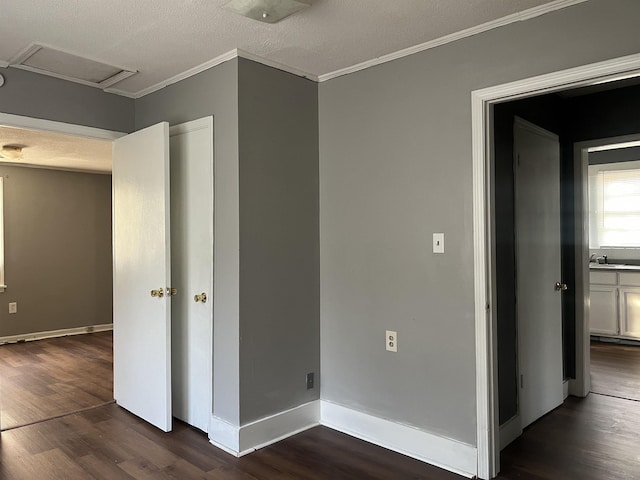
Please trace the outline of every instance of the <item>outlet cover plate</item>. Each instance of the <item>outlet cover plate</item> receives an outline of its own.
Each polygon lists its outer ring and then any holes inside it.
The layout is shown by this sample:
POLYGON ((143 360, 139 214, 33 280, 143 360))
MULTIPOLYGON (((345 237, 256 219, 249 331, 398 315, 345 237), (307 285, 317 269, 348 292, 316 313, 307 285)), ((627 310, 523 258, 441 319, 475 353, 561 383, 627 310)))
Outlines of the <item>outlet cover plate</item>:
POLYGON ((386 344, 386 350, 392 352, 397 352, 398 345, 397 344, 397 332, 395 331, 386 330, 385 342, 386 344))

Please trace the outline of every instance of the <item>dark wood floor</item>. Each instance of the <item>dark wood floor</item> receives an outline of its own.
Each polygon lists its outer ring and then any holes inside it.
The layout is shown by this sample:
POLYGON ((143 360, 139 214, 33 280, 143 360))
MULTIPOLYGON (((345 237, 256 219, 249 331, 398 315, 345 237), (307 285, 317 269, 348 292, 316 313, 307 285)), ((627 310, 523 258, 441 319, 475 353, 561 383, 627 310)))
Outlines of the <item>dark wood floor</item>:
POLYGON ((593 341, 591 345, 591 392, 631 399, 640 401, 640 346, 633 346, 604 342, 593 341))
POLYGON ((527 428, 522 436, 504 450, 501 457, 502 470, 499 478, 529 480, 581 479, 579 480, 640 479, 640 400, 640 347, 594 342, 591 346, 591 359, 592 393, 583 399, 569 397, 564 404, 527 428))
POLYGON ((3 480, 114 479, 154 479, 281 480, 298 480, 429 479, 456 480, 460 477, 420 462, 352 438, 323 427, 318 427, 239 459, 225 453, 209 444, 205 435, 176 421, 173 433, 165 434, 114 405, 109 405, 73 415, 2 433, 0 475, 3 480))
POLYGON ((75 412, 81 409, 100 405, 113 400, 112 386, 113 382, 112 363, 112 332, 100 332, 90 334, 48 339, 0 346, 0 388, 2 392, 0 415, 2 429, 12 428, 61 415, 75 412))
MULTIPOLYGON (((165 434, 112 403, 73 414, 3 432, 0 438, 0 479, 12 480, 35 479, 160 479, 279 480, 362 480, 366 479, 391 480, 419 479, 450 480, 463 478, 456 475, 323 427, 316 427, 238 460, 209 444, 206 435, 175 420, 173 433, 165 434)), ((640 402, 601 394, 591 394, 585 399, 570 398, 560 407, 527 428, 522 436, 502 452, 502 471, 498 478, 513 480, 563 480, 640 479, 640 402)), ((602 363, 609 368, 608 380, 612 383, 618 369, 608 360, 602 363)), ((625 355, 607 355, 624 364, 625 355)), ((592 357, 598 363, 598 354, 592 357)))

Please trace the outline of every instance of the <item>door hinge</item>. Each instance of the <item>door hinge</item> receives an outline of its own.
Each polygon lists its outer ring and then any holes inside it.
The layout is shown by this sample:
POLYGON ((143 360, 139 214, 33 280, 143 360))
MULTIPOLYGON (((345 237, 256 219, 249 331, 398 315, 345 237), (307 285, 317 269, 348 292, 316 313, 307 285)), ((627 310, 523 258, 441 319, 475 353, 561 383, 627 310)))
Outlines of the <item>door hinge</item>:
POLYGON ((522 377, 524 377, 521 373, 520 378, 520 388, 523 389, 524 387, 524 378, 522 377))

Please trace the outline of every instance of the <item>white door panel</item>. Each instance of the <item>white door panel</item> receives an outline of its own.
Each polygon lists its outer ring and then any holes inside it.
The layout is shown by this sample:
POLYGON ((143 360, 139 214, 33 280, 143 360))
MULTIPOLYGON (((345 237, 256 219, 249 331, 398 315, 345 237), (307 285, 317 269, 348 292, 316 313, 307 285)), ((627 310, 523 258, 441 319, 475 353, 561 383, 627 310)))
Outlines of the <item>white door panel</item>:
POLYGON ((178 288, 178 295, 172 299, 172 322, 173 410, 174 416, 206 432, 212 409, 212 338, 213 300, 212 296, 213 266, 213 118, 209 117, 170 128, 171 170, 172 265, 173 286, 178 288), (206 301, 195 301, 194 295, 206 294, 206 301))
POLYGON ((519 413, 523 428, 563 402, 563 381, 561 292, 555 289, 556 282, 561 282, 560 197, 560 181, 559 143, 557 136, 518 119, 514 128, 516 195, 517 290, 519 389, 519 413))
POLYGON ((166 288, 171 285, 169 223, 169 128, 167 123, 162 123, 113 141, 113 211, 114 297, 114 397, 119 405, 165 431, 171 431, 171 343, 170 316, 171 298, 166 293, 166 288), (162 290, 163 297, 151 297, 150 290, 162 290))

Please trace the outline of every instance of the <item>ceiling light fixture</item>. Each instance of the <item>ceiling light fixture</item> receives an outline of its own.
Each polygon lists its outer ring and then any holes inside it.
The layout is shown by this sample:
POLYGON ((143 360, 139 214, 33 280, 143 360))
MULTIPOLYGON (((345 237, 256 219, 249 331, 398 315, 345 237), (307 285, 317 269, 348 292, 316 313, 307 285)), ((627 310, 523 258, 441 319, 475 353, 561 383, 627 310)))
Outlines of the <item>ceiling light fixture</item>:
POLYGON ((23 154, 23 145, 13 145, 9 144, 3 146, 0 150, 0 155, 5 158, 17 160, 15 159, 21 159, 23 154))
POLYGON ((234 13, 259 21, 266 23, 276 23, 289 16, 310 6, 309 4, 299 0, 232 0, 223 7, 234 13))

